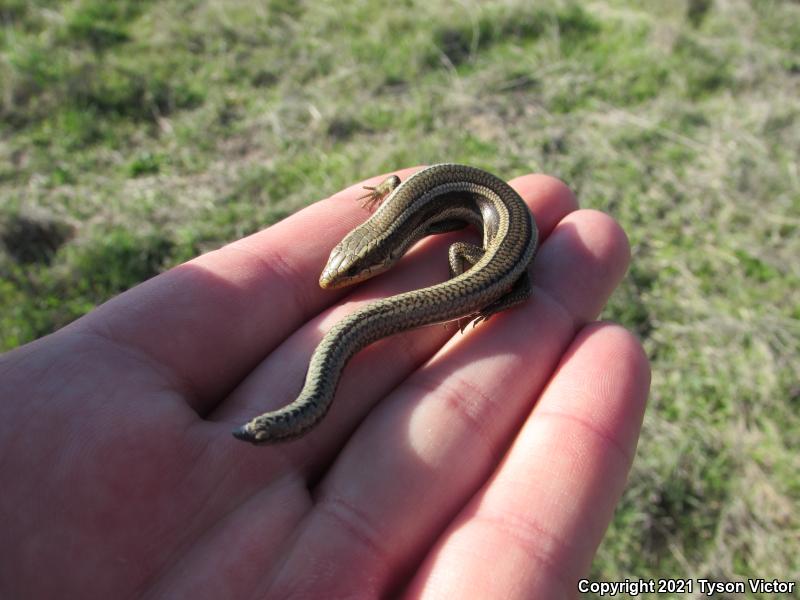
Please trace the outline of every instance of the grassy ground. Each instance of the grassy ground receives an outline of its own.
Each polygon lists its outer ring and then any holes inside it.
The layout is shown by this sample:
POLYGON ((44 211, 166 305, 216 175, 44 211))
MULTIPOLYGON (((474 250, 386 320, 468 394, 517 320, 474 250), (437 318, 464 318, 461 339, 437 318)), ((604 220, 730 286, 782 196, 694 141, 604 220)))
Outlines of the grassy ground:
POLYGON ((395 2, 393 9, 376 0, 335 3, 280 0, 61 1, 0 0, 0 348, 7 349, 46 334, 91 309, 95 304, 183 260, 264 227, 298 208, 365 176, 407 165, 446 160, 472 163, 509 177, 533 170, 558 175, 575 189, 583 205, 607 210, 625 226, 635 250, 631 271, 604 314, 640 334, 654 366, 652 399, 630 484, 594 565, 593 578, 706 577, 724 581, 751 576, 800 580, 800 203, 800 6, 795 2, 733 0, 549 2, 395 2))

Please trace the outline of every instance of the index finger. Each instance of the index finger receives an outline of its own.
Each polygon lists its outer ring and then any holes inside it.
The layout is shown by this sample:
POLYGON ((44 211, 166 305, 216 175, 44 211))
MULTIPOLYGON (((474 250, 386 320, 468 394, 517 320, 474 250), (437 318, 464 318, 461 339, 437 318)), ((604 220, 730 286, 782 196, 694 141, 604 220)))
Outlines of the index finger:
MULTIPOLYGON (((64 331, 87 331, 133 349, 142 354, 161 369, 167 368, 170 381, 180 381, 193 407, 202 413, 212 408, 219 398, 229 392, 271 350, 300 325, 346 292, 320 290, 317 280, 331 248, 367 214, 354 200, 360 195, 362 186, 382 180, 378 176, 352 186, 304 209, 269 228, 189 261, 127 291, 77 321, 64 331)), ((398 172, 405 177, 416 169, 406 169, 398 172)))

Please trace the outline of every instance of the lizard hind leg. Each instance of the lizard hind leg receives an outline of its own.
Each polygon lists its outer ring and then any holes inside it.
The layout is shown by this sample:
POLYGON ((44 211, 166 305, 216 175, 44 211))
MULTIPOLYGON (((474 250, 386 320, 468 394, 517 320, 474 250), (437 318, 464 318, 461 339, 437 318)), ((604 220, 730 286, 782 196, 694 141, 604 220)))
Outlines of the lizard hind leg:
POLYGON ((484 249, 477 245, 465 242, 455 242, 449 247, 448 254, 448 259, 451 279, 467 271, 481 259, 484 253, 484 249))
POLYGON ((509 292, 491 304, 483 308, 475 314, 463 318, 459 320, 459 326, 462 334, 471 321, 473 327, 479 323, 486 321, 493 315, 513 307, 526 301, 532 294, 532 285, 527 271, 525 271, 514 284, 509 292))
MULTIPOLYGON (((448 258, 450 274, 450 278, 455 277, 465 272, 475 265, 480 260, 484 253, 484 249, 480 246, 465 242, 455 242, 449 247, 448 258)), ((458 319, 457 324, 462 334, 468 324, 478 316, 474 314, 458 319)))

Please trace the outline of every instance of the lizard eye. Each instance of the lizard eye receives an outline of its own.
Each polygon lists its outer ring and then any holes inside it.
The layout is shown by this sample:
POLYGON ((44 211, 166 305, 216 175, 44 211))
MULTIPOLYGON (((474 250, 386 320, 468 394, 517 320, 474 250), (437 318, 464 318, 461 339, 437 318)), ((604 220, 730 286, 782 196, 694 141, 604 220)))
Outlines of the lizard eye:
POLYGON ((345 272, 346 276, 350 277, 354 277, 359 274, 357 273, 359 272, 357 267, 356 266, 352 266, 345 272))

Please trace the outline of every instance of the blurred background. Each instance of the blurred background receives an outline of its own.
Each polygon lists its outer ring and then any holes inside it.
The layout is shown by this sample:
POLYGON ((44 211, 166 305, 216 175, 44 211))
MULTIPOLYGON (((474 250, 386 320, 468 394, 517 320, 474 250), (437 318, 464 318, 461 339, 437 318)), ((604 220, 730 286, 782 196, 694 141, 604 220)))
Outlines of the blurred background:
POLYGON ((362 178, 408 165, 449 161, 470 163, 509 178, 533 171, 551 173, 571 185, 583 206, 605 210, 623 224, 633 245, 630 273, 603 313, 639 334, 653 365, 652 394, 638 453, 624 498, 594 564, 591 578, 607 580, 670 577, 728 580, 756 577, 800 580, 800 99, 800 2, 770 0, 614 1, 404 1, 180 0, 0 0, 0 350, 13 348, 57 329, 117 293, 196 255, 247 235, 362 178))

